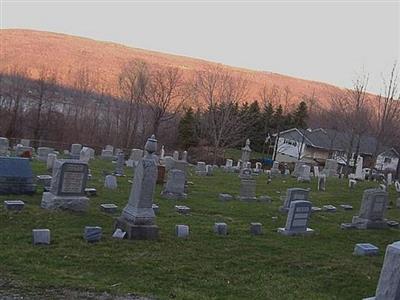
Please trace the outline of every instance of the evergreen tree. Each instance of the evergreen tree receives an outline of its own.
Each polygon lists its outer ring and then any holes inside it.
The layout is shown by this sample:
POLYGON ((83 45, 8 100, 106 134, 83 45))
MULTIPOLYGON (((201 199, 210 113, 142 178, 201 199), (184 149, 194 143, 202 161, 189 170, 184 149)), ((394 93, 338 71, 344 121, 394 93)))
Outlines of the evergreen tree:
POLYGON ((303 101, 301 101, 298 105, 293 115, 293 123, 294 127, 299 128, 303 128, 304 130, 307 126, 308 111, 307 104, 303 101))
POLYGON ((184 116, 181 119, 178 126, 178 138, 179 144, 182 148, 186 150, 190 147, 192 146, 196 146, 198 142, 198 140, 196 132, 196 121, 194 113, 192 108, 188 108, 185 112, 184 116))

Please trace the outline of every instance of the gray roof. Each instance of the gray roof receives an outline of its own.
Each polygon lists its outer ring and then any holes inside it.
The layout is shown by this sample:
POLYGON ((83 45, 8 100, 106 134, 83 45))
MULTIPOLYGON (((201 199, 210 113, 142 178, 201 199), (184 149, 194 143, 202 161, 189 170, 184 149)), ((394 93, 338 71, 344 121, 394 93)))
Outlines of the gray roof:
MULTIPOLYGON (((280 133, 280 136, 286 138, 294 140, 300 142, 304 141, 307 146, 329 150, 336 151, 346 151, 350 148, 351 137, 350 133, 335 131, 337 130, 317 128, 311 131, 302 129, 294 128, 287 130, 280 133)), ((370 136, 361 136, 360 141, 360 153, 372 155, 375 151, 376 143, 377 143, 375 138, 370 136)), ((352 147, 352 152, 356 152, 357 148, 357 139, 354 139, 352 147)))

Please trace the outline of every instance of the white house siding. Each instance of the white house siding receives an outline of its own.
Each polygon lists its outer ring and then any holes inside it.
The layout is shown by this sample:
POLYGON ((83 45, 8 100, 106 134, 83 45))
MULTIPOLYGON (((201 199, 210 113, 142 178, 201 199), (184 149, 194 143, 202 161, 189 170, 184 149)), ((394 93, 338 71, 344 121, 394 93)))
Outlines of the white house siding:
POLYGON ((394 157, 390 157, 382 153, 383 154, 378 155, 376 162, 375 168, 382 171, 389 170, 396 170, 399 159, 399 158, 394 157), (386 159, 386 163, 385 161, 386 159))

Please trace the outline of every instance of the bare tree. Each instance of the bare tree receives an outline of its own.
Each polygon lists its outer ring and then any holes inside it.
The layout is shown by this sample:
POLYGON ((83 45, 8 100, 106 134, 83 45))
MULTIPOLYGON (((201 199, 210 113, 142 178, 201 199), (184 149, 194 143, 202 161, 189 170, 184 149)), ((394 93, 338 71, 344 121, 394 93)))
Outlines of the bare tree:
POLYGON ((161 123, 172 119, 181 108, 186 99, 186 95, 184 89, 184 83, 182 73, 178 68, 167 67, 165 68, 159 68, 151 70, 149 83, 146 95, 146 103, 149 105, 153 115, 152 131, 157 136, 161 123))

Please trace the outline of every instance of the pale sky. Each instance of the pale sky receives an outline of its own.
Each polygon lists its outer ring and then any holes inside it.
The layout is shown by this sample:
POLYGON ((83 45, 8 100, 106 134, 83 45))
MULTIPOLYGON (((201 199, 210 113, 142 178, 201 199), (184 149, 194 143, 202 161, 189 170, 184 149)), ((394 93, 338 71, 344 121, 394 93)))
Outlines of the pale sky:
POLYGON ((200 58, 239 67, 274 72, 312 80, 327 82, 344 87, 350 87, 354 78, 364 70, 370 74, 369 91, 380 92, 383 73, 388 73, 395 60, 400 61, 400 0, 392 1, 200 1, 78 1, 74 0, 66 1, 55 0, 39 1, 0 0, 1 6, 1 28, 23 28, 57 32, 115 42, 135 47, 200 58))

